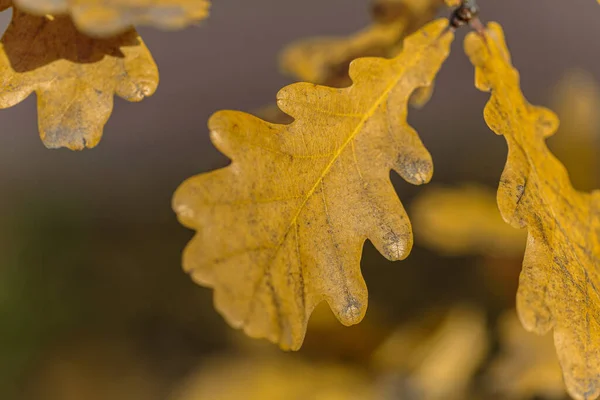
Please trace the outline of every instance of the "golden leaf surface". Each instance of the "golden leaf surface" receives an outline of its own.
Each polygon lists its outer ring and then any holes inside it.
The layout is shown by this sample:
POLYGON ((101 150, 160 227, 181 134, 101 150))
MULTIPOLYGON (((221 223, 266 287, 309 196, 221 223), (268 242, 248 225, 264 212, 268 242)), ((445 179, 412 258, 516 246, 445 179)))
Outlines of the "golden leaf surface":
POLYGON ((472 184, 456 188, 442 187, 430 187, 421 192, 411 205, 410 215, 415 227, 416 240, 429 247, 441 253, 454 256, 476 254, 495 256, 520 256, 525 246, 525 232, 513 229, 504 222, 498 213, 498 209, 493 190, 472 184))
POLYGON ((107 37, 128 31, 133 25, 150 25, 165 29, 180 29, 206 18, 209 12, 210 0, 117 0, 109 1, 87 0, 14 0, 17 8, 38 16, 64 14, 70 14, 78 30, 89 35, 107 37))
POLYGON ((443 3, 439 0, 378 0, 373 3, 373 16, 375 21, 368 27, 347 37, 319 37, 304 39, 290 45, 282 52, 280 59, 280 66, 284 72, 300 80, 314 83, 341 87, 346 86, 350 83, 347 76, 348 64, 356 58, 369 56, 388 57, 397 55, 400 50, 402 39, 409 34, 415 31, 434 18, 436 12, 443 3))
POLYGON ((466 38, 465 49, 476 69, 476 88, 492 93, 484 112, 485 121, 494 132, 505 137, 508 145, 508 157, 498 192, 498 204, 504 219, 514 227, 528 227, 528 237, 517 297, 517 306, 520 319, 527 330, 543 334, 554 328, 554 340, 568 391, 575 399, 592 399, 600 395, 600 297, 598 291, 600 284, 600 191, 585 193, 576 191, 571 185, 566 169, 547 148, 545 139, 556 131, 559 121, 550 110, 530 105, 522 94, 519 84, 519 75, 512 65, 501 27, 492 22, 484 38, 472 33, 466 38))
POLYGON ((421 184, 429 181, 433 170, 431 158, 414 130, 406 122, 408 97, 417 87, 429 85, 448 55, 454 35, 446 29, 449 21, 441 18, 406 39, 405 51, 393 59, 371 58, 356 59, 349 68, 354 85, 342 89, 299 83, 283 88, 277 95, 278 106, 296 120, 288 125, 271 124, 242 112, 220 111, 211 117, 209 124, 213 143, 233 161, 228 167, 190 178, 180 186, 174 196, 173 207, 182 223, 198 232, 184 252, 183 267, 197 283, 214 288, 215 306, 233 327, 242 328, 251 337, 265 337, 286 349, 298 349, 302 344, 308 319, 316 304, 326 299, 339 320, 347 326, 362 321, 367 305, 367 289, 360 270, 360 261, 363 243, 368 238, 390 261, 406 258, 412 246, 412 230, 405 212, 390 181, 389 172, 392 168, 410 183, 421 184))
MULTIPOLYGON (((47 148, 67 147, 74 150, 94 147, 100 140, 104 126, 112 111, 114 94, 130 101, 139 101, 153 94, 158 84, 158 69, 149 51, 135 30, 131 29, 125 33, 111 39, 93 39, 78 32, 68 16, 38 17, 14 9, 12 21, 0 41, 0 108, 8 108, 21 102, 33 92, 37 94, 38 124, 40 135, 47 148)), ((0 11, 10 7, 10 1, 0 0, 0 11)))

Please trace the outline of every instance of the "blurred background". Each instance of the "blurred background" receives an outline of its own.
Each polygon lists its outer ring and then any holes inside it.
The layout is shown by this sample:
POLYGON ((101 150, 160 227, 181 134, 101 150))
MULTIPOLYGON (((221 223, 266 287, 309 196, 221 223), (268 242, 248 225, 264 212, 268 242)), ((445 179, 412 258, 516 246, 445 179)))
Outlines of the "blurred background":
MULTIPOLYGON (((264 341, 249 340, 229 327, 212 307, 212 291, 193 284, 180 268, 180 253, 193 234, 178 224, 170 207, 171 194, 186 177, 226 165, 228 161, 210 143, 205 122, 214 111, 226 108, 252 112, 272 103, 279 88, 294 81, 279 72, 277 54, 290 42, 310 36, 346 36, 371 24, 368 0, 239 1, 215 0, 210 18, 198 26, 172 33, 142 27, 141 34, 159 66, 161 82, 155 95, 137 104, 117 99, 99 147, 81 152, 45 149, 37 133, 35 95, 0 115, 0 399, 85 400, 301 399, 566 399, 550 339, 528 335, 520 328, 513 311, 523 246, 524 234, 505 227, 494 209, 494 190, 506 159, 506 143, 486 128, 481 113, 488 96, 473 88, 473 69, 461 50, 464 31, 459 32, 450 57, 437 79, 435 93, 426 107, 410 112, 410 121, 433 156, 436 170, 430 188, 410 186, 395 175, 391 177, 416 229, 415 250, 405 262, 389 263, 367 242, 361 266, 371 294, 368 315, 360 325, 348 328, 337 323, 325 307, 315 311, 303 349, 286 355, 264 341), (454 244, 434 238, 454 237, 454 244)), ((483 20, 502 22, 527 98, 533 103, 552 107, 564 123, 550 144, 571 171, 577 189, 598 188, 598 90, 595 82, 600 80, 600 8, 594 0, 479 0, 483 20)), ((10 10, 0 14, 2 30, 10 19, 10 10)))

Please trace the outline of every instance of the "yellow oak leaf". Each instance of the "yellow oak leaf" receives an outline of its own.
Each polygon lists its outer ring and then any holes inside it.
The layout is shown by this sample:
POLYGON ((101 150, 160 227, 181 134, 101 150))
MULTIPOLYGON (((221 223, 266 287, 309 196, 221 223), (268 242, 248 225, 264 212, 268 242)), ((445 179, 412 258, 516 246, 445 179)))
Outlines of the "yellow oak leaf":
POLYGON ((517 306, 520 319, 527 330, 543 334, 554 328, 554 339, 568 392, 577 399, 592 399, 600 395, 600 281, 600 191, 585 193, 577 191, 571 186, 566 169, 547 148, 545 139, 556 131, 559 122, 555 114, 544 108, 533 106, 524 98, 519 85, 519 74, 512 65, 501 27, 493 22, 484 37, 472 33, 466 38, 465 49, 476 69, 476 87, 492 94, 484 112, 485 121, 494 132, 505 137, 508 145, 508 157, 498 192, 498 204, 503 218, 514 227, 528 227, 528 237, 517 297, 517 306))
POLYGON ((400 51, 402 39, 407 35, 422 27, 427 22, 431 21, 439 7, 443 4, 441 0, 378 0, 373 3, 373 10, 374 24, 348 37, 318 37, 301 40, 288 46, 282 53, 280 59, 281 69, 286 73, 300 80, 314 83, 340 87, 347 86, 350 82, 347 73, 349 63, 356 58, 369 56, 386 57, 395 56, 400 51))
MULTIPOLYGON (((112 111, 115 94, 129 101, 139 101, 153 94, 158 84, 158 69, 149 51, 135 30, 131 29, 125 33, 111 39, 93 39, 78 32, 68 16, 53 16, 39 17, 14 9, 12 20, 0 42, 0 108, 7 108, 19 103, 35 91, 37 96, 38 124, 40 135, 47 148, 67 147, 74 150, 94 147, 100 140, 104 126, 112 111)), ((10 1, 0 0, 0 11, 10 7, 10 1)))
MULTIPOLYGON (((373 19, 372 25, 348 37, 320 37, 304 39, 290 45, 280 55, 280 67, 286 73, 302 81, 337 87, 346 87, 352 83, 348 74, 349 63, 356 58, 369 56, 386 57, 393 57, 401 51, 403 38, 433 19, 438 8, 443 4, 441 0, 374 0, 371 7, 373 19)), ((433 94, 434 84, 416 89, 410 100, 410 105, 416 108, 422 108, 429 100, 433 94)), ((287 123, 289 118, 274 105, 258 110, 256 115, 271 122, 287 123)))
POLYGON ((14 0, 16 6, 22 10, 38 16, 64 14, 70 14, 75 24, 80 31, 93 36, 109 37, 127 31, 134 25, 150 25, 165 29, 180 29, 204 19, 208 16, 210 5, 210 0, 117 0, 109 1, 87 0, 14 0))
POLYGON ((431 187, 419 194, 412 204, 410 215, 415 227, 415 233, 417 240, 439 252, 450 255, 461 255, 478 254, 494 256, 520 256, 525 246, 525 232, 516 230, 505 224, 499 214, 493 190, 481 186, 471 185, 466 185, 458 188, 431 187))
POLYGON ((360 270, 360 261, 363 243, 368 238, 390 261, 406 258, 412 246, 412 233, 410 223, 390 181, 389 172, 392 168, 410 183, 421 184, 429 181, 432 174, 432 159, 414 130, 406 122, 408 98, 415 88, 429 85, 448 55, 454 35, 447 29, 448 21, 441 18, 406 39, 405 50, 394 59, 364 58, 355 60, 349 67, 353 85, 343 90, 301 82, 284 88, 276 95, 279 107, 296 120, 288 125, 272 124, 241 112, 222 110, 211 117, 209 124, 213 143, 233 161, 228 167, 190 178, 180 186, 174 196, 173 207, 182 223, 198 232, 184 251, 183 266, 197 283, 214 288, 215 306, 233 327, 242 328, 251 337, 265 337, 286 349, 297 349, 301 346, 310 314, 319 301, 326 300, 339 320, 346 326, 360 322, 367 308, 367 289, 360 270))

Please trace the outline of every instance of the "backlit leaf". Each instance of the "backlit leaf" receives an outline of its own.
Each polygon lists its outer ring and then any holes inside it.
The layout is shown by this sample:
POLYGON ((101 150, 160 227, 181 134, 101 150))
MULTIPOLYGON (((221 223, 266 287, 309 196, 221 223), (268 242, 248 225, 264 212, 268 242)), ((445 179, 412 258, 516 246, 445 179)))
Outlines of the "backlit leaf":
MULTIPOLYGON (((8 108, 24 100, 31 92, 37 92, 38 126, 42 140, 48 148, 67 147, 71 149, 81 149, 95 146, 100 140, 104 126, 112 111, 114 94, 130 101, 139 101, 153 94, 158 84, 158 70, 150 53, 135 30, 131 29, 116 37, 108 39, 93 39, 78 32, 68 16, 37 17, 15 9, 12 20, 0 42, 0 108, 8 108)), ((8 0, 0 0, 0 11, 11 6, 8 0)))
POLYGON ((550 110, 529 104, 519 88, 519 73, 512 67, 501 26, 491 23, 484 39, 476 34, 470 34, 465 42, 466 51, 476 69, 476 85, 480 90, 491 92, 491 98, 484 111, 485 120, 494 132, 505 137, 509 150, 507 163, 502 176, 498 193, 498 204, 504 219, 515 227, 528 227, 528 238, 517 298, 519 317, 527 330, 543 334, 554 328, 554 339, 568 391, 576 399, 593 399, 600 394, 600 268, 600 190, 589 193, 578 192, 571 186, 566 169, 547 148, 545 139, 556 131, 559 120, 550 110))
POLYGON ((210 4, 209 0, 118 0, 108 1, 86 0, 14 0, 18 8, 38 16, 62 14, 70 14, 75 24, 80 31, 90 35, 106 37, 125 32, 133 25, 150 25, 166 29, 180 29, 206 18, 208 15, 210 4))
POLYGON ((242 112, 220 111, 209 120, 212 142, 233 161, 229 167, 190 178, 180 186, 174 197, 173 206, 181 222, 198 231, 184 252, 184 267, 197 283, 214 288, 215 305, 231 325, 254 337, 265 337, 286 349, 298 349, 302 344, 308 319, 316 304, 326 299, 339 320, 346 326, 360 322, 367 308, 367 289, 360 271, 360 261, 363 243, 368 238, 390 261, 406 258, 412 246, 411 226, 390 181, 389 172, 392 168, 410 183, 421 184, 429 181, 432 174, 431 157, 406 119, 408 98, 415 88, 431 83, 448 54, 454 34, 446 29, 449 21, 442 19, 428 25, 407 39, 404 51, 394 59, 366 58, 355 60, 350 67, 353 86, 337 89, 305 83, 292 84, 278 92, 278 106, 296 120, 288 125, 271 124, 242 112))

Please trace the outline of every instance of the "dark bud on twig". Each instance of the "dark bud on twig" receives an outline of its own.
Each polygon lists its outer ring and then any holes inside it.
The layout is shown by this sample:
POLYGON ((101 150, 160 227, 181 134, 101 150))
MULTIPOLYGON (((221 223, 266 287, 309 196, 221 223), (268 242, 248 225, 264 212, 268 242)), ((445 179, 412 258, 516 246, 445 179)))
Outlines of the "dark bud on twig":
POLYGON ((478 21, 479 9, 474 0, 463 0, 462 4, 457 8, 453 12, 450 18, 450 26, 455 29, 456 29, 465 25, 469 25, 473 22, 478 21))

